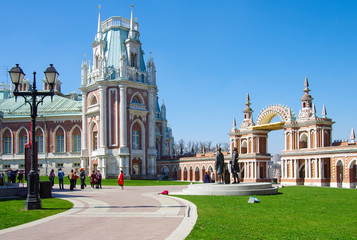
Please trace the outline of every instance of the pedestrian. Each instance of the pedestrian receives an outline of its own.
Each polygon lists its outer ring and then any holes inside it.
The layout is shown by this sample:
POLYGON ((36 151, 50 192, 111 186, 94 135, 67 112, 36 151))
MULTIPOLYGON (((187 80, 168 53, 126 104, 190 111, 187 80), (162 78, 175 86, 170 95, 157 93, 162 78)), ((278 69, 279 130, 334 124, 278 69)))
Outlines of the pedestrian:
POLYGON ((217 178, 217 183, 219 184, 223 184, 223 171, 225 170, 224 167, 224 157, 221 151, 221 148, 218 148, 218 150, 216 154, 215 167, 218 179, 217 178))
POLYGON ((70 173, 69 172, 68 177, 70 181, 70 190, 73 191, 74 189, 75 181, 75 177, 73 169, 72 169, 70 173))
POLYGON ((124 186, 124 180, 123 171, 121 171, 119 176, 118 183, 122 190, 123 190, 124 186))
POLYGON ((238 163, 238 159, 239 155, 236 147, 235 146, 232 155, 231 166, 231 170, 234 180, 235 181, 231 184, 240 183, 239 177, 238 174, 240 171, 239 165, 238 163))
POLYGON ((54 169, 52 169, 49 176, 49 179, 51 183, 51 188, 53 188, 54 184, 54 180, 55 176, 54 169))
POLYGON ((95 171, 92 171, 92 174, 90 176, 91 189, 93 189, 95 184, 96 184, 97 180, 96 181, 96 176, 95 171))
POLYGON ((210 178, 207 172, 206 171, 204 178, 204 183, 210 183, 210 178))
POLYGON ((98 171, 97 169, 96 179, 97 177, 97 184, 96 188, 102 188, 101 182, 102 180, 102 176, 99 169, 98 171))
POLYGON ((74 189, 76 189, 76 184, 79 177, 80 176, 78 176, 76 171, 74 171, 74 189))
POLYGON ((59 185, 59 189, 62 189, 63 191, 64 187, 63 181, 64 175, 64 173, 60 167, 58 171, 59 185))
POLYGON ((20 170, 18 174, 18 183, 23 183, 23 174, 21 170, 20 170))
POLYGON ((85 181, 86 175, 85 177, 85 172, 83 168, 81 168, 80 171, 80 177, 81 185, 81 189, 84 189, 86 186, 85 181))

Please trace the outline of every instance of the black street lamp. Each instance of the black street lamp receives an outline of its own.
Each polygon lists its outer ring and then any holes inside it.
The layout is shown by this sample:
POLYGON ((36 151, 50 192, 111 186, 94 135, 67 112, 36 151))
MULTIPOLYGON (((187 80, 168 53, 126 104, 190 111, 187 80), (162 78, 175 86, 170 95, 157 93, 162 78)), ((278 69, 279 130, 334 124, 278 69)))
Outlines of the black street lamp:
POLYGON ((13 91, 16 101, 18 96, 22 96, 25 100, 25 104, 28 103, 31 109, 31 143, 31 169, 28 175, 28 193, 25 205, 26 210, 39 209, 41 208, 41 200, 39 194, 39 176, 38 172, 36 168, 36 161, 37 159, 35 155, 36 154, 35 143, 36 139, 35 134, 37 112, 38 104, 43 103, 43 99, 47 96, 51 96, 51 102, 54 94, 54 86, 58 73, 51 63, 44 73, 45 73, 46 79, 50 87, 50 91, 36 91, 36 72, 33 73, 33 83, 31 91, 19 91, 18 86, 22 81, 25 75, 22 70, 17 63, 9 72, 12 83, 15 85, 15 90, 13 91))

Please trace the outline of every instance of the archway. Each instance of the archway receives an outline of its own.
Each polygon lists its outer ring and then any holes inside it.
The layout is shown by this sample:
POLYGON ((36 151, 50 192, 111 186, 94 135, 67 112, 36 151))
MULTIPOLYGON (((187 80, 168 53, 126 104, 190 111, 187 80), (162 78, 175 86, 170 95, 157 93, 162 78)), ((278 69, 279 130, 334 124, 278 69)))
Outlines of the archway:
POLYGON ((336 164, 336 175, 337 187, 342 187, 343 179, 344 181, 343 172, 343 164, 342 160, 338 160, 336 164))

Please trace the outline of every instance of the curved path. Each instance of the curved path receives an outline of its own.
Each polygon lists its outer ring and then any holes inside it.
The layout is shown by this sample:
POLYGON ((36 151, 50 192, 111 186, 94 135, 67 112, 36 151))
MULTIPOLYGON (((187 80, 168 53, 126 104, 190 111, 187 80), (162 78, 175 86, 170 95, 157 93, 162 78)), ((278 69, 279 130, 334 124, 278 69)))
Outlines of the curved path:
POLYGON ((104 186, 103 189, 90 189, 70 191, 67 190, 61 191, 54 189, 53 196, 62 198, 70 201, 74 203, 74 207, 68 211, 29 223, 15 227, 5 229, 0 231, 0 239, 7 239, 87 239, 150 239, 184 239, 191 231, 197 219, 197 211, 195 205, 187 201, 173 197, 156 194, 164 190, 171 192, 178 192, 188 186, 166 186, 144 187, 126 187, 122 190, 115 186, 104 186))

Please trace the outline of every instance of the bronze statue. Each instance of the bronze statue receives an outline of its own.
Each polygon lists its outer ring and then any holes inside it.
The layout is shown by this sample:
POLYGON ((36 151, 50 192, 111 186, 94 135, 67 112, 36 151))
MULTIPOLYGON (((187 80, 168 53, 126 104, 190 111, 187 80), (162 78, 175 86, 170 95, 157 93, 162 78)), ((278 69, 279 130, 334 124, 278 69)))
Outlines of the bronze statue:
POLYGON ((240 171, 239 165, 238 162, 238 158, 239 154, 238 153, 237 148, 234 148, 232 155, 231 166, 231 171, 233 175, 234 180, 235 181, 231 184, 240 183, 238 174, 240 171))
POLYGON ((218 184, 222 184, 223 183, 223 179, 224 163, 224 157, 222 153, 221 152, 221 148, 218 148, 218 150, 216 154, 215 167, 218 178, 218 184))

